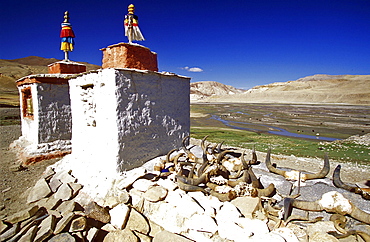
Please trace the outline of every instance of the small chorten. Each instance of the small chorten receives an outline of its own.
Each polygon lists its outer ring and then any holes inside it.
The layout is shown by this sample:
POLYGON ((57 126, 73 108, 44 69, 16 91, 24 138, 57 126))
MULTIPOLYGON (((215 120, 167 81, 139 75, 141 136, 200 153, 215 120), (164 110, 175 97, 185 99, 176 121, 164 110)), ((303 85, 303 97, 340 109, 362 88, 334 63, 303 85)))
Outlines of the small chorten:
POLYGON ((130 4, 128 7, 128 13, 129 14, 125 15, 124 25, 125 31, 125 36, 127 36, 130 44, 132 44, 132 41, 141 41, 145 40, 139 28, 138 23, 138 16, 134 14, 134 10, 135 8, 133 4, 130 4))
POLYGON ((74 33, 72 29, 72 25, 69 22, 69 13, 70 12, 66 11, 64 16, 64 20, 62 24, 61 25, 62 28, 60 33, 61 43, 61 50, 64 51, 65 55, 64 61, 69 61, 69 52, 74 50, 74 37, 75 37, 74 33))

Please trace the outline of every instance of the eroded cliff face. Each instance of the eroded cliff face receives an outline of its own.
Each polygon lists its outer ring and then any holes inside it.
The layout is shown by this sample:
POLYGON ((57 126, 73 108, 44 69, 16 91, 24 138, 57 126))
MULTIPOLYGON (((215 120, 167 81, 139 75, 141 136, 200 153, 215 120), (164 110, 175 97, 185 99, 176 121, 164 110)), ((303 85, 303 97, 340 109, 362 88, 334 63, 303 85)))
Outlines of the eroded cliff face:
POLYGON ((368 87, 370 83, 370 75, 315 75, 295 80, 297 81, 280 82, 257 86, 241 93, 237 93, 232 95, 228 94, 221 94, 195 99, 196 101, 213 102, 269 103, 334 103, 364 105, 370 105, 370 90, 368 87))
POLYGON ((221 83, 213 81, 203 81, 201 82, 195 82, 190 84, 190 97, 191 101, 197 101, 205 99, 212 96, 225 96, 243 93, 244 91, 245 90, 238 89, 228 85, 225 85, 221 83))

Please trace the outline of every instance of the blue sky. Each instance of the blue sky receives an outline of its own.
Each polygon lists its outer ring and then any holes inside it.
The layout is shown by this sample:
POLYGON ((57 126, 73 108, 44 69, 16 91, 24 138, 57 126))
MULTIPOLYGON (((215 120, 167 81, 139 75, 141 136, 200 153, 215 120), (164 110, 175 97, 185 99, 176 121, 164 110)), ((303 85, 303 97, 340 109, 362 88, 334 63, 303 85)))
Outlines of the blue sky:
POLYGON ((2 0, 0 4, 1 27, 0 36, 0 59, 15 59, 33 55, 48 58, 64 59, 63 52, 59 50, 60 41, 59 33, 65 10, 70 11, 70 21, 76 36, 75 50, 70 55, 70 59, 76 61, 84 61, 101 66, 102 53, 99 49, 121 42, 127 42, 123 29, 122 21, 130 3, 135 5, 135 13, 139 18, 139 26, 146 40, 138 43, 158 53, 159 71, 167 71, 191 77, 193 81, 216 81, 239 88, 250 88, 257 85, 293 80, 315 74, 370 74, 370 0, 238 0, 230 1, 208 0, 159 0, 155 1, 141 0, 134 1, 60 0, 2 0))

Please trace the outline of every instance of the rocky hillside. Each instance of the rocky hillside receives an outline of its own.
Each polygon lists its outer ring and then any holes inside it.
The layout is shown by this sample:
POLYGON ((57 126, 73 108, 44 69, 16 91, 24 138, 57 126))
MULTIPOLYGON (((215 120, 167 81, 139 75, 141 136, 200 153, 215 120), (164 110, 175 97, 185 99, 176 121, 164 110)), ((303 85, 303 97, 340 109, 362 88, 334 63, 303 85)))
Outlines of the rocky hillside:
POLYGON ((227 96, 245 92, 243 91, 245 90, 235 88, 231 86, 216 82, 212 81, 204 81, 200 82, 195 82, 190 84, 190 98, 192 102, 193 102, 205 99, 212 96, 227 96))
POLYGON ((228 102, 261 103, 261 102, 268 103, 337 103, 363 105, 370 105, 370 75, 314 75, 299 79, 295 81, 279 82, 261 86, 257 86, 242 93, 231 95, 216 95, 203 99, 204 102, 228 102))
MULTIPOLYGON (((48 73, 48 65, 55 62, 60 61, 60 60, 53 58, 45 58, 34 56, 30 56, 23 58, 10 60, 0 59, 0 105, 18 105, 18 91, 15 84, 16 80, 20 78, 28 75, 44 73, 48 73)), ((86 65, 88 71, 98 69, 102 67, 94 65, 84 62, 78 62, 86 65)))

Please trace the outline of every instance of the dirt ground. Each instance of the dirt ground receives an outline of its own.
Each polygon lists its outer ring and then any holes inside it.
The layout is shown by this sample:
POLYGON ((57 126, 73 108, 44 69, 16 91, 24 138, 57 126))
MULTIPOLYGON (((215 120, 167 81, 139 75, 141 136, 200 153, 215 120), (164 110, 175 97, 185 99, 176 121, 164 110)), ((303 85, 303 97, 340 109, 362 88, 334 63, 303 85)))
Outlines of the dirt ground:
POLYGON ((15 171, 13 167, 17 165, 17 159, 16 154, 9 150, 10 143, 18 138, 21 134, 21 125, 10 125, 8 126, 0 126, 0 177, 0 218, 8 214, 14 213, 22 209, 27 207, 25 203, 25 197, 24 192, 29 188, 35 185, 36 181, 40 179, 41 174, 45 171, 46 167, 56 162, 57 159, 50 160, 38 163, 20 171, 15 171))

